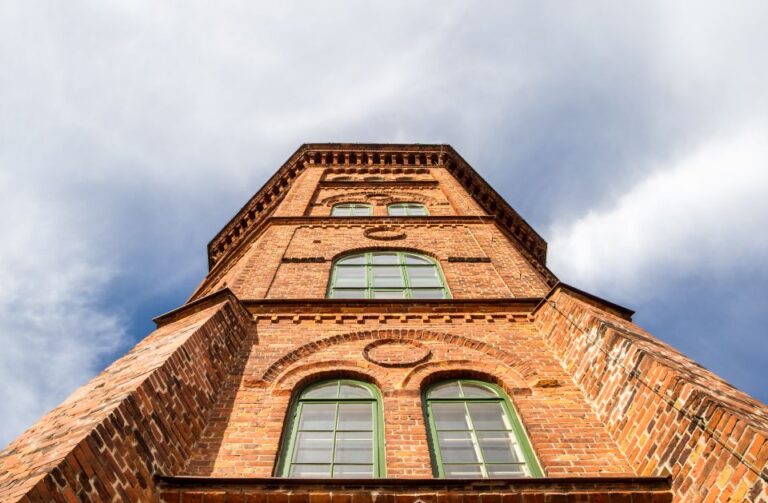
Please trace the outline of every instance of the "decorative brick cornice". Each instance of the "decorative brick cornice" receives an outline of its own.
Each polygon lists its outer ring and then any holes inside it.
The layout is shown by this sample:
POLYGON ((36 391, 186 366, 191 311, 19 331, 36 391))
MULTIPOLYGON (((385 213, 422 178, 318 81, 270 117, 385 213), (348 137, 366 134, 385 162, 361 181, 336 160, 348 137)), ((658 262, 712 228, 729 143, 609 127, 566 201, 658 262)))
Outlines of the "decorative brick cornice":
MULTIPOLYGON (((448 169, 486 212, 497 217, 498 223, 519 246, 527 258, 547 280, 552 285, 557 279, 546 267, 546 243, 524 219, 449 145, 389 144, 303 144, 217 235, 208 245, 209 265, 212 268, 239 247, 246 237, 253 234, 259 223, 268 217, 301 171, 308 167, 319 167, 336 169, 347 168, 379 167, 408 169, 439 167, 448 169)), ((426 183, 421 181, 403 182, 376 182, 369 185, 380 187, 389 186, 417 187, 426 183)), ((325 182, 321 184, 345 186, 353 182, 325 182)))

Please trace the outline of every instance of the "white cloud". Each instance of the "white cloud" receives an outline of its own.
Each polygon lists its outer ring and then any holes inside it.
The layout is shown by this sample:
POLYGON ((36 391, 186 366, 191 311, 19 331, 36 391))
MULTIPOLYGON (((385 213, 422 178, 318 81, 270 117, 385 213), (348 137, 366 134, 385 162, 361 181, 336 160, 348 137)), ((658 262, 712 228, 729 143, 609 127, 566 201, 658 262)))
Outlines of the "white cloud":
POLYGON ((100 369, 98 360, 125 340, 122 319, 95 304, 112 276, 108 258, 102 256, 97 244, 82 241, 83 229, 74 226, 78 218, 68 206, 28 190, 6 173, 0 173, 0 215, 0 235, 4 239, 0 251, 0 371, 0 418, 0 445, 4 445, 100 369))
POLYGON ((768 252, 768 128, 753 127, 736 133, 713 139, 684 154, 649 169, 652 174, 621 195, 607 208, 591 211, 569 224, 555 226, 550 233, 551 266, 564 280, 590 288, 614 292, 622 296, 630 292, 647 294, 656 285, 692 274, 722 275, 739 268, 764 267, 768 252))

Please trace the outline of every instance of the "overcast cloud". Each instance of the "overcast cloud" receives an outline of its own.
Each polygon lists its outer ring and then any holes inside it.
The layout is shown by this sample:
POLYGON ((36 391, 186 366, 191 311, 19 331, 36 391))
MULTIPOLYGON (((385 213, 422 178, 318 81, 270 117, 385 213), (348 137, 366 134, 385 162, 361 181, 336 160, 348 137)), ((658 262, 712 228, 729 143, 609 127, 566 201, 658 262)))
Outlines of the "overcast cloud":
POLYGON ((22 0, 0 2, 0 272, 0 444, 5 444, 148 333, 152 317, 181 304, 206 272, 205 244, 303 141, 450 142, 549 242, 549 265, 563 280, 638 310, 637 322, 762 401, 768 400, 764 364, 768 357, 764 318, 768 294, 768 99, 768 3, 579 2, 346 2, 281 2, 273 7, 249 2, 39 2, 22 0))

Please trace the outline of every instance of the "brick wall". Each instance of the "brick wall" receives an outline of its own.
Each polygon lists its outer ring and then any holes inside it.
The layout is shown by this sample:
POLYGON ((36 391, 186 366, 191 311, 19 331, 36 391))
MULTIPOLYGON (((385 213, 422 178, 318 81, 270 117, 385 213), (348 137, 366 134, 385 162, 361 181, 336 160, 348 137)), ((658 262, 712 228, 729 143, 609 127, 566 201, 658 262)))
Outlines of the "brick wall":
POLYGON ((549 300, 556 303, 557 309, 547 302, 537 313, 537 324, 566 370, 577 383, 601 420, 627 457, 634 471, 641 475, 671 475, 676 499, 680 501, 768 501, 768 491, 765 480, 768 476, 768 408, 628 321, 612 315, 574 291, 562 287, 549 300), (677 411, 670 403, 700 417, 706 428, 722 439, 731 452, 696 425, 696 420, 677 411), (636 377, 630 379, 621 367, 638 372, 636 377), (564 314, 586 331, 587 335, 574 327, 564 314), (747 464, 761 473, 763 478, 748 468, 747 464), (599 351, 599 347, 606 349, 609 354, 599 351))

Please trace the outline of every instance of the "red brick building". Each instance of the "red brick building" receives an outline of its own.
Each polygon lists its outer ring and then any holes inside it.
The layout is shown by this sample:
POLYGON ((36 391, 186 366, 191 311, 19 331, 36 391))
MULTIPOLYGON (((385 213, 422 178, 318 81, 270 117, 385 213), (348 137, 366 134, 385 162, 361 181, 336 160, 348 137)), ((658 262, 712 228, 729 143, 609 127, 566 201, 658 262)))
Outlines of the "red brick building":
POLYGON ((158 329, 0 452, 0 501, 94 501, 336 503, 632 501, 765 501, 768 497, 768 409, 633 324, 630 310, 561 283, 546 266, 546 242, 448 145, 309 144, 301 146, 209 244, 209 273, 185 305, 156 319, 158 329))

